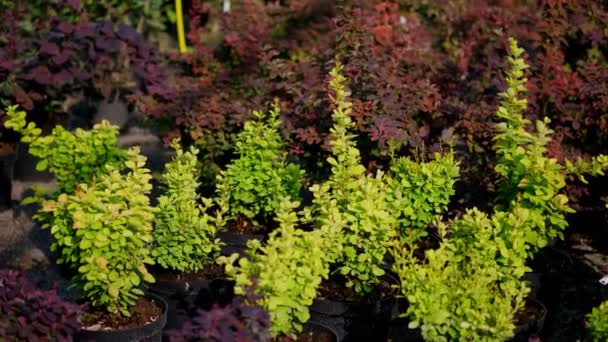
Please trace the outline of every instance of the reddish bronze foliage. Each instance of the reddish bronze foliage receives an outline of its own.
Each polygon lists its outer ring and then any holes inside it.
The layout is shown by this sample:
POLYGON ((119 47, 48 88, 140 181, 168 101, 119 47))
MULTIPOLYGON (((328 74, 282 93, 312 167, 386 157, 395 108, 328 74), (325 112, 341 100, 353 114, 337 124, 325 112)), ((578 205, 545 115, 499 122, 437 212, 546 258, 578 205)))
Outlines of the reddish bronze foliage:
MULTIPOLYGON (((493 166, 492 142, 497 95, 504 87, 502 76, 507 36, 514 36, 527 51, 530 118, 549 116, 557 135, 549 150, 554 157, 606 150, 606 114, 608 91, 607 40, 608 12, 606 6, 596 1, 503 0, 499 1, 465 0, 409 1, 407 6, 396 0, 348 1, 332 6, 326 1, 264 1, 246 0, 228 15, 214 12, 199 1, 194 1, 190 15, 190 41, 195 53, 178 60, 183 72, 176 80, 177 96, 164 100, 152 97, 145 100, 144 112, 167 121, 171 129, 170 135, 184 135, 200 144, 215 161, 231 150, 231 136, 249 116, 251 110, 265 107, 277 96, 281 101, 284 134, 291 142, 290 151, 314 169, 317 161, 328 149, 327 136, 330 125, 330 108, 326 92, 327 72, 337 57, 345 63, 354 105, 353 112, 365 161, 377 165, 382 165, 382 153, 391 139, 406 150, 437 150, 441 142, 452 141, 465 162, 465 168, 487 170, 493 166)), ((483 171, 485 180, 470 180, 476 184, 489 184, 487 171, 483 171)))

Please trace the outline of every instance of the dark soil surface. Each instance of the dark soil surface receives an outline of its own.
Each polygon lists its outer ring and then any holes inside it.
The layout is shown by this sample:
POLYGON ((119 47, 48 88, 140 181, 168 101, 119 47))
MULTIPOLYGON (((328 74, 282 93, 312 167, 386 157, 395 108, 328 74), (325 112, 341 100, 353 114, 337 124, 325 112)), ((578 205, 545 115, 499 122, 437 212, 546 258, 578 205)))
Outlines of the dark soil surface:
POLYGON ((540 320, 544 313, 544 308, 537 303, 533 301, 526 301, 525 305, 520 311, 516 313, 515 318, 515 325, 517 326, 525 324, 528 322, 533 321, 540 320))
POLYGON ((332 301, 347 302, 361 302, 368 303, 380 300, 385 298, 396 292, 396 289, 391 286, 396 284, 394 284, 391 278, 385 276, 372 292, 372 293, 364 297, 359 296, 352 287, 346 287, 344 280, 336 276, 322 282, 318 290, 318 298, 328 299, 332 301))
POLYGON ((88 330, 103 330, 108 328, 112 330, 119 330, 140 327, 156 320, 162 315, 161 307, 152 300, 144 297, 140 297, 136 304, 130 308, 131 317, 126 317, 119 314, 113 314, 103 311, 98 311, 84 314, 82 320, 83 326, 88 328, 88 330))
POLYGON ((266 235, 266 233, 270 230, 263 225, 255 225, 248 219, 243 216, 239 216, 236 220, 230 222, 227 226, 227 231, 235 233, 248 234, 262 234, 266 235))
POLYGON ((314 326, 306 326, 302 332, 298 336, 296 340, 298 342, 335 342, 336 338, 334 334, 328 330, 312 325, 314 326))
POLYGON ((417 249, 414 252, 414 256, 421 261, 425 259, 425 254, 427 250, 435 249, 439 248, 440 244, 440 239, 434 235, 431 234, 418 241, 417 249))
POLYGON ((215 263, 211 263, 200 270, 194 272, 182 273, 177 272, 160 268, 153 268, 152 270, 157 281, 173 282, 176 281, 192 281, 204 279, 209 280, 220 278, 224 278, 225 276, 223 267, 215 263))

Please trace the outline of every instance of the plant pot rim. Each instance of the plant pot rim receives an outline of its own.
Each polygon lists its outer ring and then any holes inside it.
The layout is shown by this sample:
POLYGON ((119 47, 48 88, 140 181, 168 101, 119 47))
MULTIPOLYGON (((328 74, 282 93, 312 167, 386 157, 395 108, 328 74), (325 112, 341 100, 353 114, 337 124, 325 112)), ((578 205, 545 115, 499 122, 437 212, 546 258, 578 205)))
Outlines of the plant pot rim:
MULTIPOLYGON (((369 304, 373 303, 384 302, 394 299, 398 294, 400 290, 396 287, 391 287, 391 292, 379 299, 378 300, 370 301, 369 304)), ((317 297, 313 300, 316 302, 317 301, 323 302, 336 303, 347 305, 360 304, 360 301, 348 301, 334 300, 326 298, 321 298, 317 297)), ((398 279, 393 275, 387 271, 382 277, 389 278, 394 285, 398 285, 399 283, 398 279)))
POLYGON ((334 328, 330 327, 329 324, 325 324, 319 321, 312 319, 311 319, 305 323, 303 327, 310 326, 316 326, 321 328, 329 332, 335 337, 335 341, 339 341, 339 336, 337 332, 334 328))
POLYGON ((170 295, 182 292, 185 294, 192 293, 197 293, 201 289, 207 287, 216 281, 229 280, 229 278, 225 277, 215 277, 208 279, 203 279, 203 278, 192 280, 186 280, 160 281, 158 280, 154 283, 146 285, 148 290, 153 293, 165 295, 170 295), (183 284, 183 288, 178 288, 180 284, 183 284))
POLYGON ((547 313, 547 309, 545 305, 537 299, 532 297, 527 297, 525 300, 526 303, 531 302, 538 306, 541 310, 541 314, 539 318, 535 319, 530 319, 520 324, 516 325, 514 333, 518 334, 526 331, 524 330, 529 327, 532 322, 538 322, 537 327, 537 334, 543 328, 547 313))
POLYGON ((155 294, 146 292, 144 295, 144 297, 152 299, 161 309, 161 313, 157 319, 140 326, 130 328, 118 329, 94 330, 89 330, 84 327, 80 329, 81 333, 97 334, 101 334, 105 333, 110 334, 123 334, 140 330, 145 327, 148 328, 157 327, 160 332, 166 324, 167 318, 168 309, 168 305, 166 301, 161 297, 155 294))
POLYGON ((216 234, 218 238, 233 238, 262 239, 264 238, 264 234, 261 233, 259 234, 243 233, 225 230, 221 231, 218 231, 216 234))

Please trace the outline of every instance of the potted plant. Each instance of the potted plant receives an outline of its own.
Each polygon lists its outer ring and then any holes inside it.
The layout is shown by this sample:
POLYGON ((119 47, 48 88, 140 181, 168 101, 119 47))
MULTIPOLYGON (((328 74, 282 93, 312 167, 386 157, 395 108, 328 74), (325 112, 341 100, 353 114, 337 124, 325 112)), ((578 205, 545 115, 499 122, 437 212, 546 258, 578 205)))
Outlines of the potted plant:
POLYGON ((348 338, 344 332, 360 338, 382 338, 387 332, 389 319, 395 299, 395 291, 391 286, 397 284, 397 280, 387 274, 384 268, 384 261, 391 238, 395 235, 395 219, 391 214, 388 199, 388 183, 385 175, 381 171, 374 175, 367 175, 353 136, 349 131, 354 124, 351 119, 352 104, 348 99, 349 93, 345 87, 346 79, 341 73, 343 67, 338 62, 330 73, 331 79, 329 86, 332 92, 331 98, 334 106, 332 116, 334 124, 330 131, 332 154, 327 160, 331 168, 331 174, 328 180, 321 185, 313 187, 314 202, 311 208, 307 208, 307 216, 314 222, 328 222, 332 220, 322 208, 331 202, 345 221, 344 226, 336 235, 326 234, 326 238, 334 242, 334 246, 340 246, 340 251, 332 265, 334 275, 319 286, 318 294, 311 307, 312 317, 316 320, 326 320, 335 321, 340 338, 348 338))
MULTIPOLYGON (((499 175, 497 200, 492 217, 473 209, 460 219, 452 222, 452 236, 444 239, 439 249, 426 251, 426 260, 422 263, 411 256, 415 247, 398 247, 393 254, 396 260, 394 267, 401 280, 403 294, 410 304, 406 314, 411 320, 410 328, 421 327, 422 335, 427 339, 447 340, 454 339, 496 340, 511 337, 515 331, 517 339, 538 334, 543 324, 546 310, 541 303, 527 297, 527 283, 521 280, 528 269, 525 265, 528 258, 553 238, 560 237, 568 224, 563 214, 574 211, 567 204, 568 198, 559 192, 565 187, 566 174, 576 174, 584 180, 583 174, 602 174, 608 160, 605 156, 596 156, 589 162, 579 160, 574 163, 566 161, 565 166, 546 156, 546 146, 554 132, 547 127, 548 119, 536 121, 535 131, 527 127, 531 122, 522 116, 527 102, 520 94, 526 91, 524 71, 527 66, 521 56, 523 52, 514 39, 510 39, 510 69, 506 74, 508 89, 499 95, 503 99, 497 111, 498 119, 496 141, 498 160, 496 170, 499 175)), ((400 241, 401 246, 409 244, 400 241)))
POLYGON ((219 196, 227 196, 229 209, 229 223, 225 232, 220 232, 219 236, 226 244, 223 254, 229 255, 233 252, 242 252, 248 240, 254 238, 261 239, 272 230, 272 218, 279 205, 281 198, 286 196, 295 200, 299 195, 303 176, 303 172, 298 165, 287 162, 287 154, 284 150, 286 145, 279 131, 281 123, 279 116, 280 112, 279 103, 275 102, 272 108, 267 114, 261 111, 254 111, 255 120, 246 122, 242 131, 237 134, 235 145, 235 152, 238 157, 228 164, 225 170, 218 175, 217 181, 218 187, 217 192, 219 196))
POLYGON ((525 262, 529 247, 524 241, 529 211, 522 208, 510 213, 498 212, 491 218, 476 209, 468 210, 463 217, 452 222, 449 238, 446 225, 438 224, 443 241, 438 249, 426 251, 424 263, 414 255, 416 245, 406 239, 396 242, 392 252, 395 259, 393 270, 399 275, 402 293, 409 305, 405 314, 410 320, 409 329, 420 328, 424 340, 456 340, 499 341, 512 337, 515 327, 515 315, 523 308, 529 289, 520 279, 527 269, 525 262))
POLYGON ((208 311, 199 310, 196 316, 191 319, 186 320, 181 329, 166 332, 170 342, 184 342, 196 340, 201 340, 213 342, 227 342, 248 341, 271 342, 271 337, 269 331, 270 322, 268 313, 261 307, 256 304, 257 298, 249 288, 246 295, 235 297, 231 303, 223 307, 215 305, 208 311))
POLYGON ((80 328, 79 319, 82 309, 79 305, 63 301, 57 294, 55 289, 45 291, 36 289, 31 287, 23 274, 15 270, 3 269, 0 273, 0 340, 5 341, 71 341, 80 328))
POLYGON ((219 198, 215 200, 219 207, 214 216, 208 215, 207 211, 214 204, 214 200, 203 198, 196 193, 200 186, 198 180, 197 159, 198 149, 191 147, 187 152, 181 148, 179 140, 175 139, 170 143, 175 152, 173 159, 167 165, 160 182, 164 192, 158 199, 157 212, 154 222, 155 228, 153 233, 154 241, 151 253, 159 267, 155 271, 156 282, 151 285, 151 290, 160 295, 169 302, 169 315, 168 328, 178 328, 180 323, 189 317, 189 311, 201 289, 210 290, 209 284, 212 280, 224 277, 223 269, 214 262, 220 251, 220 241, 216 237, 217 231, 223 227, 227 206, 226 199, 219 198))
POLYGON ((254 294, 260 298, 254 301, 267 310, 270 316, 270 334, 275 338, 286 336, 295 338, 303 331, 305 323, 310 319, 309 307, 313 302, 322 279, 329 277, 329 266, 338 257, 339 250, 330 237, 337 236, 344 223, 335 205, 325 206, 326 214, 333 220, 326 220, 319 230, 307 231, 296 228, 302 219, 295 210, 300 203, 290 201, 288 197, 283 197, 277 212, 277 220, 279 227, 272 232, 264 245, 258 240, 251 240, 248 244, 247 256, 239 259, 238 264, 234 264, 240 255, 235 253, 229 257, 220 257, 219 261, 225 264, 226 272, 235 282, 235 295, 246 295, 248 290, 253 288, 254 294))
MULTIPOLYGON (((195 317, 185 322, 180 330, 171 331, 167 332, 169 342, 182 342, 200 340, 215 342, 232 342, 247 341, 268 342, 273 341, 269 332, 270 322, 268 313, 261 307, 255 304, 258 300, 249 288, 246 296, 237 296, 232 303, 224 307, 216 305, 207 311, 200 310, 195 317)), ((315 341, 338 342, 337 335, 330 329, 317 323, 310 322, 305 324, 303 330, 298 336, 296 341, 309 342, 315 341)), ((283 337, 273 340, 280 341, 294 341, 293 338, 283 337)))
POLYGON ((72 193, 75 189, 76 185, 80 183, 88 183, 96 176, 106 172, 105 165, 120 166, 127 157, 125 150, 117 146, 118 128, 107 121, 103 121, 95 125, 92 130, 76 129, 73 133, 60 126, 56 126, 49 135, 42 136, 42 131, 35 123, 26 121, 26 112, 18 109, 20 108, 16 105, 6 107, 6 112, 8 119, 4 123, 5 127, 13 130, 21 135, 21 142, 29 144, 29 153, 39 159, 36 167, 37 171, 49 170, 54 176, 57 183, 54 197, 62 193, 72 193))
POLYGON ((608 301, 602 303, 597 307, 592 309, 592 311, 586 316, 587 320, 587 334, 589 340, 595 342, 604 341, 608 339, 608 301))
POLYGON ((51 218, 44 226, 50 229, 54 239, 53 250, 61 250, 61 261, 79 272, 72 280, 80 289, 90 308, 82 317, 83 327, 79 335, 82 340, 111 341, 137 340, 147 338, 159 338, 166 321, 167 304, 160 298, 152 295, 145 296, 140 287, 144 282, 155 282, 146 266, 154 263, 149 246, 153 242, 152 223, 156 209, 151 206, 148 195, 151 189, 149 170, 144 167, 146 158, 140 155, 138 146, 127 150, 127 158, 121 168, 111 165, 105 165, 106 172, 98 175, 89 183, 76 184, 74 193, 64 193, 53 199, 44 202, 41 210, 51 218))
POLYGON ((408 157, 391 158, 388 183, 388 199, 393 215, 397 220, 397 230, 400 235, 422 238, 428 235, 427 227, 445 212, 452 196, 455 192, 454 185, 460 174, 459 163, 454 157, 454 153, 451 151, 445 154, 435 153, 433 160, 427 161, 412 160, 408 157))

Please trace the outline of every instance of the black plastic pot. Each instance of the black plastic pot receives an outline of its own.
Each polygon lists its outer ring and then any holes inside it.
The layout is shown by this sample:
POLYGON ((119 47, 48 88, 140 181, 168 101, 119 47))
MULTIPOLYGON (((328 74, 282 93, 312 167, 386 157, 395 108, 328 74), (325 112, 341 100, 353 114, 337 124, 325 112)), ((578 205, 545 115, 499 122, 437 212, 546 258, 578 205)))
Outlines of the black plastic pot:
POLYGON ((221 255, 228 256, 237 253, 242 256, 245 256, 245 250, 247 249, 247 245, 248 241, 255 239, 262 241, 264 240, 264 235, 258 234, 244 234, 232 232, 225 231, 223 232, 218 232, 217 235, 224 244, 221 249, 221 255))
POLYGON ((14 175, 13 179, 28 182, 45 182, 53 179, 53 175, 49 170, 41 171, 37 171, 36 166, 41 159, 29 154, 29 144, 23 143, 17 144, 16 159, 14 162, 14 175))
POLYGON ((536 299, 540 290, 541 286, 541 276, 543 276, 539 273, 537 273, 530 272, 525 274, 524 275, 522 279, 523 281, 527 282, 530 289, 529 297, 532 298, 536 299))
POLYGON ((313 341, 326 342, 339 342, 338 335, 332 328, 325 324, 319 322, 313 321, 308 321, 304 326, 303 330, 296 340, 296 342, 301 341, 306 339, 303 339, 304 335, 312 333, 314 338, 313 341))
MULTIPOLYGON (((393 314, 393 310, 397 302, 396 296, 398 291, 395 289, 390 295, 380 300, 371 302, 346 302, 334 301, 326 299, 315 299, 311 307, 311 320, 325 324, 333 328, 336 332, 338 336, 338 341, 350 342, 351 341, 382 341, 387 339, 390 324, 393 314)), ((398 284, 397 279, 387 273, 385 276, 392 284, 398 284)))
POLYGON ((526 322, 522 323, 517 326, 515 331, 515 335, 512 341, 518 342, 521 341, 528 341, 529 337, 534 336, 538 336, 541 332, 544 326, 547 310, 545 306, 539 301, 533 298, 527 298, 527 304, 531 303, 539 308, 541 312, 540 318, 530 320, 526 322))
POLYGON ((161 297, 167 304, 167 308, 168 316, 166 326, 167 330, 179 329, 184 321, 188 320, 194 304, 193 303, 199 290, 208 286, 209 280, 191 281, 178 280, 172 281, 162 281, 158 280, 154 283, 150 284, 148 290, 156 295, 161 297))
POLYGON ((13 153, 0 157, 0 208, 10 208, 12 203, 12 184, 17 153, 13 153))
POLYGON ((218 278, 210 280, 204 279, 189 281, 184 280, 166 281, 158 281, 149 285, 149 291, 161 297, 167 302, 168 308, 168 314, 166 330, 175 330, 181 328, 183 322, 187 321, 196 313, 197 309, 209 310, 213 304, 225 305, 231 301, 233 296, 233 286, 231 282, 225 279, 218 278))
POLYGON ((408 326, 410 319, 406 317, 401 317, 401 313, 405 313, 408 309, 409 304, 405 298, 399 297, 397 300, 393 314, 393 318, 391 321, 389 331, 389 341, 394 342, 424 342, 420 328, 413 329, 409 329, 408 326))
POLYGON ((147 294, 146 296, 161 306, 162 313, 158 319, 143 326, 134 328, 118 330, 101 330, 95 331, 81 329, 76 340, 84 342, 137 342, 162 342, 162 333, 167 321, 168 305, 162 298, 153 294, 147 294))

